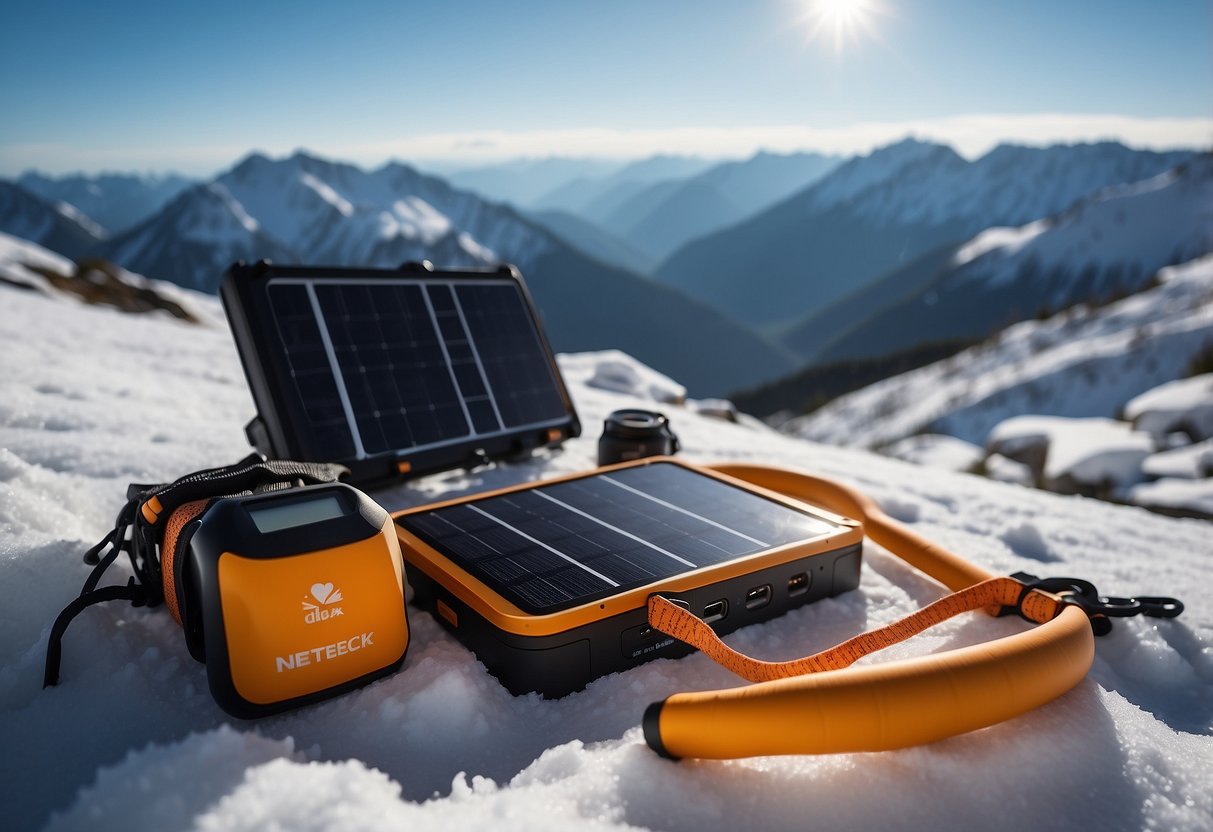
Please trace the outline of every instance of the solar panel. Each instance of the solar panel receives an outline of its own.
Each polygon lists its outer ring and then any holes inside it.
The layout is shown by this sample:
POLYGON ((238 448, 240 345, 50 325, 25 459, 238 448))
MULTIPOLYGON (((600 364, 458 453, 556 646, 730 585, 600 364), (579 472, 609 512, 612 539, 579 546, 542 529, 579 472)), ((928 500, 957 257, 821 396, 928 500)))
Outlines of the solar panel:
POLYGON ((547 485, 397 516, 398 523, 522 610, 536 615, 556 612, 694 570, 763 551, 836 533, 840 527, 823 519, 673 463, 659 462, 598 473, 547 485))
POLYGON ((264 427, 258 446, 274 456, 350 463, 358 480, 403 469, 418 473, 521 450, 578 433, 577 418, 518 272, 451 272, 323 269, 267 266, 235 267, 223 283, 223 297, 264 427))

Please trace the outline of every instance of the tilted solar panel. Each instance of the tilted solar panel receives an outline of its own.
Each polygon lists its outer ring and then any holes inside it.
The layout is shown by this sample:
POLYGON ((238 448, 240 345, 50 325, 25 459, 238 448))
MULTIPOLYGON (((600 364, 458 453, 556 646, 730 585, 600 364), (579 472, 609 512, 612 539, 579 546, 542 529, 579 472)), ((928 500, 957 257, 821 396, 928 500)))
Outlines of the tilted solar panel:
POLYGON ((396 522, 521 609, 534 615, 556 612, 697 569, 763 551, 836 533, 839 527, 823 519, 672 463, 658 463, 615 470, 416 513, 404 513, 396 522))
POLYGON ((250 437, 263 452, 277 457, 342 462, 352 467, 354 481, 367 482, 400 473, 420 473, 506 455, 577 435, 580 426, 524 284, 516 270, 436 272, 418 267, 405 270, 324 269, 262 265, 232 268, 220 289, 259 412, 259 423, 250 426, 250 437))

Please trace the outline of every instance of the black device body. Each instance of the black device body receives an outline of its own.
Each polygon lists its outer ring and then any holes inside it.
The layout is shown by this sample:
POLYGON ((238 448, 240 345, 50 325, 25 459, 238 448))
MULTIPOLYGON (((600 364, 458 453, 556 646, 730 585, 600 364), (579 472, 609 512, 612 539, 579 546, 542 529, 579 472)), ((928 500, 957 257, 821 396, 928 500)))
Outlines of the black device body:
POLYGON ((612 412, 604 422, 604 427, 598 443, 598 464, 602 466, 655 456, 666 456, 675 454, 681 449, 678 437, 673 433, 668 418, 660 412, 637 409, 624 409, 612 412))
MULTIPOLYGON (((770 619, 808 603, 858 587, 862 554, 862 531, 859 524, 670 458, 656 458, 413 509, 394 514, 414 603, 429 612, 475 654, 514 695, 536 692, 553 699, 577 691, 596 678, 635 667, 652 659, 680 657, 692 651, 686 644, 652 630, 647 623, 646 598, 657 591, 703 618, 720 634, 770 619), (471 505, 488 508, 491 498, 525 499, 527 491, 557 486, 605 472, 610 474, 648 465, 676 465, 812 518, 824 518, 832 528, 814 539, 788 543, 658 579, 644 586, 625 585, 615 594, 588 595, 573 606, 531 611, 501 595, 506 589, 475 577, 475 565, 459 566, 459 555, 431 536, 408 515, 471 505)), ((533 561, 536 550, 510 555, 507 570, 533 561)))
MULTIPOLYGON (((428 262, 403 264, 399 269, 349 268, 276 265, 263 260, 254 264, 234 263, 222 279, 220 293, 258 413, 245 429, 251 444, 270 458, 342 463, 350 469, 349 482, 362 486, 383 485, 399 478, 516 457, 580 434, 580 423, 539 320, 538 311, 519 271, 511 266, 488 269, 435 270, 428 262), (309 421, 309 408, 315 409, 318 397, 302 390, 295 380, 298 368, 292 368, 269 293, 272 283, 293 281, 345 282, 356 287, 413 281, 429 285, 438 282, 455 287, 493 282, 515 288, 528 316, 526 338, 533 337, 536 357, 530 362, 546 372, 559 406, 540 426, 512 428, 415 447, 393 447, 359 455, 347 449, 335 451, 332 444, 319 437, 309 421)), ((365 416, 358 403, 344 402, 351 423, 365 416)), ((391 309, 381 309, 385 321, 390 321, 391 309)), ((438 335, 446 352, 445 334, 438 335)), ((413 387, 425 390, 424 380, 413 387)))

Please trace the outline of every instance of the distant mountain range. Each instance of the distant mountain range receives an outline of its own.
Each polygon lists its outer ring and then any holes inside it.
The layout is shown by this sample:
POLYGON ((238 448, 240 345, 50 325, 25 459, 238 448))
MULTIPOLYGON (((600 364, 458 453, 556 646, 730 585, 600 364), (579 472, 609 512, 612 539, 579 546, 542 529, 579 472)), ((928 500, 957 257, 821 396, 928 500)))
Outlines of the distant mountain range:
POLYGON ((567 181, 526 205, 531 210, 568 212, 600 224, 631 197, 653 184, 694 176, 712 166, 713 162, 703 158, 659 155, 626 165, 606 175, 582 176, 567 181))
POLYGON ((73 206, 102 227, 109 234, 124 231, 154 214, 183 190, 193 184, 191 180, 175 175, 160 176, 113 173, 94 175, 76 174, 54 177, 34 171, 29 171, 19 177, 17 184, 53 203, 63 202, 73 206))
POLYGON ((1035 148, 1002 145, 971 163, 948 147, 908 139, 841 165, 813 185, 738 224, 687 244, 657 268, 654 278, 704 300, 747 324, 771 328, 790 326, 935 249, 960 242, 991 226, 1017 225, 1057 213, 1103 187, 1141 180, 1158 174, 1190 158, 1191 152, 1159 153, 1135 150, 1113 143, 1035 148))
POLYGON ((530 206, 554 190, 574 180, 589 181, 610 176, 624 167, 624 163, 604 160, 561 158, 549 158, 516 160, 473 168, 455 170, 442 176, 456 187, 474 192, 491 200, 510 203, 518 208, 530 206))
POLYGON ((634 194, 601 219, 603 226, 642 250, 662 260, 689 241, 732 225, 814 183, 839 164, 840 158, 811 153, 783 155, 761 153, 747 160, 720 164, 689 178, 658 182, 634 194))
MULTIPOLYGON (((210 292, 233 259, 390 266, 427 258, 444 267, 517 262, 529 281, 557 350, 619 348, 687 383, 696 396, 753 388, 811 366, 833 367, 826 375, 803 375, 845 390, 848 362, 862 361, 864 379, 943 354, 1016 320, 1092 297, 1135 291, 1160 267, 1213 250, 1209 158, 1190 151, 1150 153, 1111 143, 1035 148, 1005 145, 970 163, 944 145, 908 139, 848 160, 817 154, 759 154, 745 161, 716 164, 704 159, 662 156, 627 165, 570 159, 524 161, 451 174, 460 181, 530 205, 518 210, 396 161, 371 171, 301 153, 281 160, 254 153, 210 181, 189 185, 139 224, 114 234, 72 202, 47 200, 17 183, 0 182, 0 230, 72 256, 103 257, 134 271, 210 292), (654 252, 682 245, 663 262, 654 252)), ((160 198, 182 182, 107 175, 56 180, 31 174, 23 179, 73 197, 110 219, 160 198)))
POLYGON ((657 264, 657 258, 591 221, 569 212, 550 210, 527 212, 527 216, 582 252, 611 265, 648 274, 657 264))
POLYGON ((960 245, 940 249, 879 280, 786 332, 783 343, 819 363, 889 355, 930 341, 978 339, 1010 323, 1090 299, 1100 300, 1137 291, 1162 267, 1184 262, 1213 251, 1213 155, 1205 154, 1145 181, 1105 188, 1061 213, 1014 228, 990 227, 960 245))
MULTIPOLYGON (((791 355, 702 303, 578 251, 556 235, 507 206, 492 203, 396 162, 371 171, 298 153, 284 160, 253 154, 211 181, 188 188, 147 221, 110 239, 93 242, 86 251, 137 272, 205 291, 214 291, 226 266, 236 259, 345 265, 395 266, 407 260, 429 259, 441 266, 481 266, 507 261, 519 264, 536 299, 555 348, 566 352, 620 347, 653 366, 684 379, 696 395, 712 395, 788 372, 794 367, 791 355)), ((64 215, 40 199, 27 209, 40 208, 41 223, 64 215)), ((0 216, 7 216, 9 199, 0 204, 0 216)))
POLYGON ((814 153, 775 154, 760 152, 748 160, 718 163, 694 158, 660 156, 596 173, 583 173, 587 163, 563 159, 514 163, 452 174, 451 181, 487 196, 529 208, 535 217, 552 216, 567 229, 574 216, 580 222, 579 235, 590 238, 608 234, 635 254, 630 266, 643 270, 661 260, 688 241, 729 226, 811 184, 839 164, 842 158, 814 153), (579 172, 539 196, 525 173, 533 170, 537 181, 551 182, 561 173, 579 172))

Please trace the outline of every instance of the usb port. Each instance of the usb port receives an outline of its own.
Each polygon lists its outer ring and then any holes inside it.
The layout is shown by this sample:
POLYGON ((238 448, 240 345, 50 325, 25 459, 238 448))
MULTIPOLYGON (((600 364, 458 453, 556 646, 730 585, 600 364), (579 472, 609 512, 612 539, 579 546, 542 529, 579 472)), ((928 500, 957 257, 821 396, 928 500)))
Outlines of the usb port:
POLYGON ((752 610, 764 607, 771 602, 772 590, 770 585, 763 585, 755 588, 748 591, 745 598, 745 604, 746 608, 752 610))
POLYGON ((788 594, 791 596, 797 596, 806 592, 809 586, 808 574, 803 572, 791 577, 788 582, 788 594))
POLYGON ((726 600, 723 599, 710 603, 705 606, 702 618, 704 622, 709 624, 723 619, 727 616, 728 605, 726 600))

